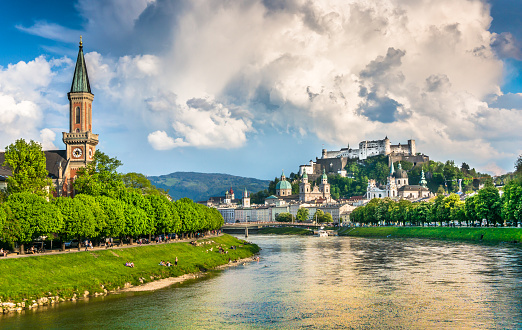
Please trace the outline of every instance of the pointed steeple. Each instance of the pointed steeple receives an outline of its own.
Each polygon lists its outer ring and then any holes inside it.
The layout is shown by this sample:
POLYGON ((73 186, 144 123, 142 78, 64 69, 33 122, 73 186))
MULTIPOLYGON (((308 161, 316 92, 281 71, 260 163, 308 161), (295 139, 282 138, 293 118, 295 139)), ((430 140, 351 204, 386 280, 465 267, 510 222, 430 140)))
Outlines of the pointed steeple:
POLYGON ((79 50, 75 69, 72 83, 70 93, 91 93, 91 91, 85 61, 83 51, 83 44, 80 36, 79 50))
POLYGON ((390 171, 390 176, 394 176, 393 175, 395 172, 394 166, 393 162, 391 162, 390 171))
POLYGON ((425 188, 427 188, 427 181, 426 181, 424 172, 422 169, 421 175, 421 179, 419 183, 419 185, 425 188))

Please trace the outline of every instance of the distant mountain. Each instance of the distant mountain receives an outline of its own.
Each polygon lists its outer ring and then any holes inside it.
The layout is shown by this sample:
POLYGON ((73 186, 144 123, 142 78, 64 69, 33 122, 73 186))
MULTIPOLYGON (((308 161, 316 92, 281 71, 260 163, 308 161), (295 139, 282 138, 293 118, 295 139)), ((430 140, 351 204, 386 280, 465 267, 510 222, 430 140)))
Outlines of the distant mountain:
POLYGON ((176 200, 185 197, 187 197, 195 201, 201 201, 206 200, 210 197, 215 196, 224 196, 226 191, 232 188, 236 198, 241 198, 245 187, 249 193, 254 193, 268 188, 270 180, 261 180, 253 178, 248 178, 230 175, 226 174, 210 173, 182 172, 177 172, 160 176, 149 176, 148 178, 154 186, 169 191, 169 195, 176 200))

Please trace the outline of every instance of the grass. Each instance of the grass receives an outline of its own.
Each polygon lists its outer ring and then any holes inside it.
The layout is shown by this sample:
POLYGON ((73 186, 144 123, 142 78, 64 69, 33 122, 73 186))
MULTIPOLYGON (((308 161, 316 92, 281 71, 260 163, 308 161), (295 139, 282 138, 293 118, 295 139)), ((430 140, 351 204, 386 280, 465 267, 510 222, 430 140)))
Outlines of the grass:
POLYGON ((440 227, 358 227, 354 228, 344 228, 339 231, 339 236, 373 237, 416 238, 443 239, 467 241, 484 242, 498 243, 503 242, 522 242, 522 229, 516 228, 494 228, 440 227))
POLYGON ((260 234, 270 234, 289 235, 313 235, 313 231, 309 230, 310 229, 291 227, 263 227, 265 228, 261 228, 258 232, 260 234))
POLYGON ((145 283, 156 279, 179 276, 184 274, 200 272, 227 263, 230 257, 233 260, 251 256, 259 251, 259 247, 254 244, 250 244, 229 235, 221 236, 197 241, 210 243, 194 246, 189 243, 181 243, 150 245, 140 247, 120 249, 116 248, 83 252, 52 255, 46 255, 13 259, 0 259, 0 300, 18 301, 35 299, 40 297, 55 296, 70 298, 75 294, 83 295, 84 291, 89 291, 91 295, 96 292, 103 292, 102 284, 107 290, 111 290, 123 287, 127 282, 136 285, 141 284, 140 279, 145 283), (173 262, 178 257, 178 266, 167 267, 159 265, 160 260, 173 262), (124 267, 125 262, 134 262, 136 268, 124 267), (229 254, 219 254, 218 246, 223 247, 229 254), (237 245, 237 250, 230 249, 231 245, 237 245))

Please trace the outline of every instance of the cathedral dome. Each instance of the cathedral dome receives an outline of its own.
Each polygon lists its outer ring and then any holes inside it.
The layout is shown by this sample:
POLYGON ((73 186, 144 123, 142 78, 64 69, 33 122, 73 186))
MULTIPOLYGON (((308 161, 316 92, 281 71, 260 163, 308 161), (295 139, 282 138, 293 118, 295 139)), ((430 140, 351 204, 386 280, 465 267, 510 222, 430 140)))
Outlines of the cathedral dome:
POLYGON ((398 169, 395 174, 396 179, 397 178, 404 179, 408 178, 407 172, 404 169, 403 171, 402 167, 400 163, 398 165, 398 169))
POLYGON ((292 189, 292 187, 290 183, 288 181, 284 180, 283 181, 279 181, 276 185, 276 190, 288 189, 292 189))

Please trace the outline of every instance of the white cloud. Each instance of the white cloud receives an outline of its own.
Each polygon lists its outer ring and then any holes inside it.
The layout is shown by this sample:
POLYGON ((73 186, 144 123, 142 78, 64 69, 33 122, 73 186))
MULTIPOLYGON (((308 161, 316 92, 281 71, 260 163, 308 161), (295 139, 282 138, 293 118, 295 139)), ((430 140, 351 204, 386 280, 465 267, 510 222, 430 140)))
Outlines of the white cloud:
POLYGON ((173 138, 169 137, 165 131, 157 131, 150 133, 148 136, 148 141, 152 147, 156 150, 168 150, 174 148, 178 146, 180 141, 175 141, 173 138))
POLYGON ((45 128, 40 131, 40 139, 42 146, 43 150, 54 150, 58 149, 53 143, 56 137, 56 133, 51 130, 52 129, 45 128))
MULTIPOLYGON (((201 148, 235 148, 246 144, 249 135, 269 127, 297 135, 314 135, 332 145, 356 144, 359 140, 381 138, 387 135, 396 143, 415 138, 419 150, 439 159, 453 158, 482 165, 513 157, 513 140, 520 140, 521 134, 514 123, 520 122, 522 101, 517 94, 503 96, 501 90, 503 63, 498 56, 518 57, 516 42, 510 34, 493 34, 488 31, 491 21, 488 5, 479 0, 386 0, 377 2, 328 0, 313 1, 301 0, 273 1, 251 0, 216 2, 196 1, 141 0, 129 5, 127 1, 82 1, 77 5, 87 22, 83 29, 92 44, 111 53, 95 52, 86 54, 92 86, 105 107, 136 127, 150 132, 148 142, 154 149, 161 150, 190 146, 201 148)), ((13 96, 23 92, 17 86, 31 86, 37 97, 14 98, 17 102, 38 100, 38 90, 50 84, 53 65, 38 58, 44 76, 30 82, 32 76, 23 72, 24 64, 1 90, 13 96)), ((57 27, 50 24, 37 23, 26 32, 51 37, 57 27)))

